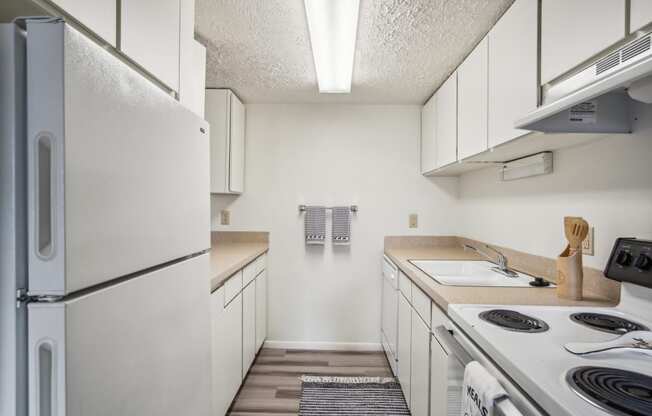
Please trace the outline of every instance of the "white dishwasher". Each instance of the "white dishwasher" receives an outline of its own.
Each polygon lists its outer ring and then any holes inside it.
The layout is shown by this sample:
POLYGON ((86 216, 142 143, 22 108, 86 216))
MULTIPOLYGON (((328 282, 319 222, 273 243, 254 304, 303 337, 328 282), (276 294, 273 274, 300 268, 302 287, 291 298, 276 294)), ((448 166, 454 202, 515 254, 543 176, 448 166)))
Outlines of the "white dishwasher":
POLYGON ((394 375, 397 375, 397 348, 398 326, 398 269, 388 257, 384 255, 382 261, 382 283, 381 328, 381 341, 392 371, 394 375))

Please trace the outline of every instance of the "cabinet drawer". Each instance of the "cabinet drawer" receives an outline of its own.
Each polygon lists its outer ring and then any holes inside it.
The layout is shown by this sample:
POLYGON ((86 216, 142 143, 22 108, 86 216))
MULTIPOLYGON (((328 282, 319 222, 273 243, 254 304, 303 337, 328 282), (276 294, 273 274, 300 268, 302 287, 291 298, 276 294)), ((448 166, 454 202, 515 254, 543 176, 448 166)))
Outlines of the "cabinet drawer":
POLYGON ((437 305, 433 303, 431 309, 431 328, 435 328, 442 325, 445 325, 449 320, 447 316, 437 305))
POLYGON ((426 325, 430 328, 431 324, 431 302, 430 298, 415 285, 413 283, 414 287, 412 289, 412 304, 413 308, 418 314, 426 325))
POLYGON ((256 264, 257 260, 254 260, 254 261, 248 264, 243 270, 243 286, 247 286, 250 282, 254 280, 257 274, 256 269, 257 269, 256 264))
POLYGON ((240 293, 243 287, 243 274, 242 269, 235 274, 230 277, 225 283, 224 287, 225 299, 225 305, 229 303, 232 299, 240 293))
POLYGON ((403 273, 399 271, 399 288, 401 292, 410 302, 412 301, 411 288, 412 283, 410 279, 403 273))
POLYGON ((262 272, 264 270, 266 270, 267 264, 267 259, 266 254, 263 254, 257 258, 254 263, 255 272, 256 276, 262 272))

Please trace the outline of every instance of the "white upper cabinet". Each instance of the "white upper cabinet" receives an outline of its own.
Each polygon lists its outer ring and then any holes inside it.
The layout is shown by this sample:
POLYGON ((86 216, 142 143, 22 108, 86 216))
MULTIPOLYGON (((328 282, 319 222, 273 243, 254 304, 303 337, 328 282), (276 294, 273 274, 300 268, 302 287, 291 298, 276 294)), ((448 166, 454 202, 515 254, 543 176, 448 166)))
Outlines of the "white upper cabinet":
POLYGON ((488 60, 489 83, 488 88, 488 136, 489 148, 526 134, 528 131, 514 128, 514 122, 538 106, 538 84, 537 80, 538 66, 537 52, 538 48, 538 0, 516 0, 488 34, 489 53, 488 60))
MULTIPOLYGON (((556 78, 620 40, 625 36, 625 0, 542 0, 541 27, 541 83, 545 84, 556 78)), ((650 0, 641 0, 642 3, 650 3, 650 0)))
POLYGON ((121 0, 121 38, 120 49, 125 54, 173 90, 179 91, 180 6, 179 0, 121 0))
POLYGON ((487 106, 488 86, 488 42, 486 37, 476 47, 457 70, 458 82, 458 159, 460 160, 488 149, 487 126, 488 110, 487 106))
POLYGON ((421 172, 425 174, 437 168, 436 153, 436 130, 435 126, 436 118, 436 97, 433 95, 426 103, 423 107, 421 113, 421 172))
POLYGON ((245 150, 245 107, 235 94, 231 94, 231 129, 230 134, 231 138, 230 143, 229 174, 229 191, 232 193, 242 193, 244 189, 245 150))
POLYGON ((238 194, 244 192, 245 134, 245 107, 232 91, 224 89, 206 89, 205 94, 205 119, 210 123, 210 137, 211 193, 226 194, 238 194))
POLYGON ((53 4, 60 8, 111 45, 116 46, 117 9, 116 0, 51 0, 53 4))
POLYGON ((640 29, 644 26, 652 22, 652 0, 630 0, 630 31, 634 32, 640 29))
POLYGON ((436 119, 435 123, 436 163, 437 168, 445 166, 457 160, 457 74, 455 71, 442 85, 436 93, 436 119))
POLYGON ((206 48, 194 39, 194 28, 195 0, 180 0, 179 69, 179 102, 204 119, 204 114, 206 66, 206 48))

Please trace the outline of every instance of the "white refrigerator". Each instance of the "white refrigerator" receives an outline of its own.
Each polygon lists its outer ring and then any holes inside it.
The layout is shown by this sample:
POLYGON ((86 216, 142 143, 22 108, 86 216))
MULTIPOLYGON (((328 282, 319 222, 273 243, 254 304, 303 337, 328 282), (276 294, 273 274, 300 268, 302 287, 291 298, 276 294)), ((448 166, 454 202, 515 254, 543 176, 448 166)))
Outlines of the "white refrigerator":
POLYGON ((0 415, 61 416, 147 416, 208 415, 210 411, 210 326, 208 252, 210 245, 209 146, 208 124, 130 67, 60 19, 52 18, 30 18, 0 26, 0 351, 0 415))

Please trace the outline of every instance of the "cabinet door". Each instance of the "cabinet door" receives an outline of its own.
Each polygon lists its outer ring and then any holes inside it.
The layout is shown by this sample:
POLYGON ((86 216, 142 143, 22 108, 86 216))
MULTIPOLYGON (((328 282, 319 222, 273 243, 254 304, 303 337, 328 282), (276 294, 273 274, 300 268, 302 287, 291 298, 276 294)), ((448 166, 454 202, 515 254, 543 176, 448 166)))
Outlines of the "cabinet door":
POLYGON ((537 107, 538 97, 538 84, 537 80, 538 62, 537 58, 538 44, 537 38, 538 6, 537 0, 516 0, 490 32, 488 36, 489 48, 488 121, 489 148, 495 146, 526 134, 527 130, 514 129, 514 123, 520 118, 537 107))
POLYGON ((428 416, 429 397, 430 391, 429 385, 430 377, 429 373, 430 369, 430 330, 414 310, 412 316, 411 368, 411 390, 410 407, 412 416, 428 416))
POLYGON ((229 145, 228 147, 230 124, 230 94, 229 90, 221 89, 206 89, 205 94, 205 119, 210 125, 210 193, 228 193, 228 174, 229 168, 228 157, 229 145))
POLYGON ((242 193, 244 189, 245 155, 245 107, 239 99, 233 94, 231 94, 231 109, 229 163, 229 191, 233 193, 242 193))
POLYGON ((448 396, 448 377, 447 373, 448 363, 448 356, 446 352, 433 335, 431 338, 431 356, 430 367, 431 371, 430 390, 430 416, 448 416, 447 404, 448 396))
POLYGON ((410 403, 411 362, 411 306, 402 294, 399 295, 398 326, 398 377, 402 388, 406 403, 410 403))
POLYGON ((121 50, 137 63, 173 90, 178 91, 179 87, 179 45, 180 23, 180 7, 179 0, 121 0, 121 50))
POLYGON ((652 1, 648 0, 630 0, 630 24, 631 32, 634 32, 640 29, 644 26, 652 22, 652 1))
POLYGON ((116 47, 116 34, 117 18, 116 13, 117 11, 116 0, 51 0, 51 2, 63 10, 111 45, 116 47))
POLYGON ((195 0, 180 0, 179 69, 179 101, 185 106, 202 118, 204 118, 205 77, 206 73, 206 48, 194 39, 194 31, 195 0))
POLYGON ((545 84, 564 73, 623 38, 625 34, 625 0, 543 0, 541 14, 541 83, 545 84))
POLYGON ((436 97, 433 95, 426 103, 423 107, 421 113, 421 173, 425 174, 437 168, 436 153, 436 130, 435 126, 436 120, 436 97))
POLYGON ((397 300, 398 292, 387 278, 383 278, 382 321, 382 327, 392 355, 396 355, 397 333, 397 319, 398 309, 397 300))
POLYGON ((457 72, 455 72, 445 81, 436 93, 436 152, 437 168, 442 167, 454 162, 457 160, 457 72))
POLYGON ((265 269, 257 276, 255 281, 256 293, 256 351, 258 351, 262 346, 266 338, 267 332, 267 272, 265 269))
POLYGON ((254 360, 256 352, 256 294, 255 283, 250 283, 242 292, 243 305, 242 344, 243 349, 242 372, 242 378, 244 378, 254 360))
POLYGON ((211 302, 213 315, 212 342, 212 373, 213 407, 215 414, 222 415, 226 413, 238 390, 242 381, 242 293, 233 299, 228 305, 224 306, 224 292, 223 287, 211 295, 211 302))
POLYGON ((487 106, 488 84, 488 41, 485 37, 460 66, 457 71, 458 77, 458 156, 460 160, 487 150, 488 146, 487 137, 487 124, 488 110, 487 106))

